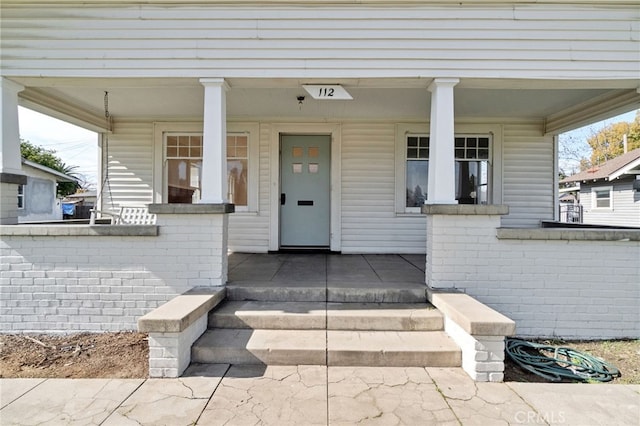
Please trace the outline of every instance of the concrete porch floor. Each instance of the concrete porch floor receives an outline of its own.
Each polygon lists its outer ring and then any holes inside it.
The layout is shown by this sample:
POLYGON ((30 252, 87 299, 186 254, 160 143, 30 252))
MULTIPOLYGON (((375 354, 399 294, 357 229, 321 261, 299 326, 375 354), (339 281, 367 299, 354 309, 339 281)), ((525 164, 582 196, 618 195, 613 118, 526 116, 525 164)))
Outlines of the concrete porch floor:
POLYGON ((244 253, 232 253, 229 257, 229 268, 227 292, 229 298, 233 300, 309 301, 350 302, 401 302, 410 303, 426 301, 425 290, 425 255, 352 255, 305 253, 250 254, 244 253))

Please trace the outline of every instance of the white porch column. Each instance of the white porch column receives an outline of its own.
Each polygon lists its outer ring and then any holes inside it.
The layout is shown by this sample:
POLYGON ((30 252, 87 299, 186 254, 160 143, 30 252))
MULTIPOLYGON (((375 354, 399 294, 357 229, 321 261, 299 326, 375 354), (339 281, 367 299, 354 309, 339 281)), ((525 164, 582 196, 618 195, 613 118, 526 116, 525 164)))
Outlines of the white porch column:
POLYGON ((0 224, 11 225, 18 223, 18 191, 19 185, 27 183, 27 179, 21 168, 21 161, 18 114, 18 94, 24 87, 5 78, 0 78, 0 224))
POLYGON ((200 80, 205 89, 204 98, 203 156, 202 165, 202 190, 200 203, 213 204, 227 203, 227 183, 226 148, 226 92, 230 86, 221 78, 206 78, 200 80))
POLYGON ((428 197, 425 204, 458 204, 455 195, 455 166, 454 143, 454 87, 460 80, 455 78, 437 78, 429 85, 428 89, 431 93, 431 110, 429 156, 428 189, 428 197))
POLYGON ((5 78, 0 78, 0 129, 0 173, 23 174, 21 168, 21 160, 19 136, 18 105, 18 93, 24 89, 24 87, 16 83, 5 78))

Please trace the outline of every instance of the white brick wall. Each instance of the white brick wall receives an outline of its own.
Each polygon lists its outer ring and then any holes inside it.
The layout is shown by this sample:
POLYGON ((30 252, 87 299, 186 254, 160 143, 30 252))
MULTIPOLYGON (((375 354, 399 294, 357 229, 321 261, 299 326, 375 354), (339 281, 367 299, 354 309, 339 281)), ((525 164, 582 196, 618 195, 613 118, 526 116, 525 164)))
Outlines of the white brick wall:
POLYGON ((29 236, 3 235, 0 241, 0 332, 45 331, 51 332, 132 330, 137 328, 137 319, 175 296, 195 287, 225 285, 227 276, 227 259, 226 230, 228 218, 226 214, 192 214, 186 215, 158 214, 159 236, 73 236, 33 235, 29 236))
POLYGON ((473 336, 469 334, 461 327, 449 318, 445 316, 445 330, 450 337, 459 345, 462 351, 462 367, 474 381, 485 382, 502 382, 504 378, 505 340, 505 336, 473 336))
POLYGON ((169 333, 149 333, 149 376, 153 378, 170 378, 179 377, 190 364, 191 356, 191 345, 205 332, 207 327, 208 315, 203 315, 188 327, 181 332, 169 333))
POLYGON ((639 307, 640 301, 640 241, 593 241, 572 239, 554 240, 498 239, 496 233, 500 223, 499 216, 433 215, 427 218, 427 284, 433 288, 455 288, 463 291, 515 321, 518 336, 581 338, 609 338, 640 337, 639 307))

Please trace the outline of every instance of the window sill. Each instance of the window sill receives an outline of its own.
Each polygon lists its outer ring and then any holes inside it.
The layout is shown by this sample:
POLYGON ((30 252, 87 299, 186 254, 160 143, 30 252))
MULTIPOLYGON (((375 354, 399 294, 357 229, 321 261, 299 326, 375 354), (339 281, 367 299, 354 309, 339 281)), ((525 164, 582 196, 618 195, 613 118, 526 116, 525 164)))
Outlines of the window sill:
POLYGON ((420 212, 397 212, 395 213, 396 217, 425 217, 425 214, 424 214, 420 212))

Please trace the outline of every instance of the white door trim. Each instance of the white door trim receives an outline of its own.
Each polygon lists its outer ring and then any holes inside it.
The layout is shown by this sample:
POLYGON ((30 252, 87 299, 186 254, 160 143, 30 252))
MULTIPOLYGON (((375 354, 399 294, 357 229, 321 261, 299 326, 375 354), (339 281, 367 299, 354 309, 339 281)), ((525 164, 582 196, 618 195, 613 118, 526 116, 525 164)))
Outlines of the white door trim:
POLYGON ((341 125, 337 123, 274 123, 271 130, 270 151, 270 215, 269 250, 274 251, 279 249, 279 231, 280 172, 280 134, 291 134, 310 135, 319 134, 331 136, 331 191, 330 250, 335 251, 341 251, 341 130, 341 125))

